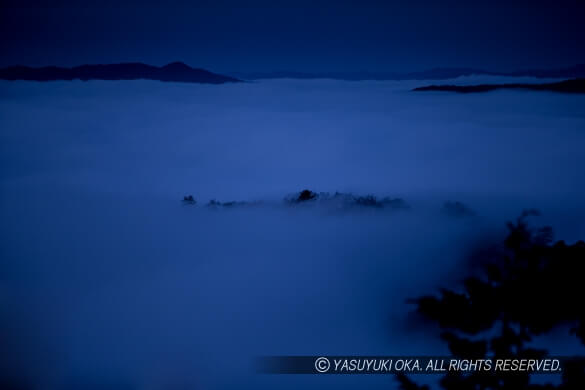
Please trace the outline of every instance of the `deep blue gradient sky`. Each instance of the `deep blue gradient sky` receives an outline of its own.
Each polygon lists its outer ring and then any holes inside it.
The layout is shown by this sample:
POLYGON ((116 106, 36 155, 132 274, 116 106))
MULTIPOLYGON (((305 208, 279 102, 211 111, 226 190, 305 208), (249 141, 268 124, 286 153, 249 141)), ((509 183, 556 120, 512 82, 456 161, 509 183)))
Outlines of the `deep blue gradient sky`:
POLYGON ((465 66, 495 70, 560 67, 585 62, 585 2, 578 0, 533 0, 491 1, 446 0, 376 1, 318 0, 277 1, 273 0, 239 1, 220 0, 206 1, 119 1, 105 0, 93 2, 75 1, 3 0, 0 5, 0 66, 19 64, 39 66, 52 64, 70 66, 85 63, 103 63, 137 61, 160 65, 177 60, 196 66, 224 72, 237 71, 400 71, 421 70, 439 66, 465 66))

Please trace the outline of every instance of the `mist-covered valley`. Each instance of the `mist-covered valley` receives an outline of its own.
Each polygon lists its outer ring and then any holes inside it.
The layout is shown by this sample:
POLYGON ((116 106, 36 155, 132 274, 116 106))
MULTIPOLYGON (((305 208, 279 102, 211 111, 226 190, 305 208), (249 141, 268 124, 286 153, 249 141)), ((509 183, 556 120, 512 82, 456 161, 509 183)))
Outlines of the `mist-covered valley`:
MULTIPOLYGON (((421 81, 355 81, 282 79, 219 85, 198 85, 144 81, 0 82, 0 338, 1 376, 28 388, 63 389, 94 388, 146 389, 319 388, 392 388, 392 376, 312 376, 258 375, 253 368, 254 357, 265 355, 406 355, 446 353, 446 348, 429 329, 414 322, 406 300, 458 282, 471 267, 465 257, 477 247, 499 242, 506 234, 505 223, 531 207, 543 212, 533 224, 552 226, 557 237, 572 242, 585 236, 585 96, 525 91, 498 91, 470 96, 436 92, 412 93, 421 81), (337 193, 402 200, 407 207, 347 207, 348 203, 328 201, 337 193), (303 189, 331 194, 308 202, 292 202, 303 189), (209 200, 244 202, 233 207, 208 207, 209 200), (460 202, 469 212, 452 212, 453 202, 460 202), (198 203, 182 202, 190 194, 198 203)), ((531 82, 531 78, 459 77, 458 85, 491 82, 531 82)), ((572 349, 571 342, 557 341, 562 353, 572 349)))

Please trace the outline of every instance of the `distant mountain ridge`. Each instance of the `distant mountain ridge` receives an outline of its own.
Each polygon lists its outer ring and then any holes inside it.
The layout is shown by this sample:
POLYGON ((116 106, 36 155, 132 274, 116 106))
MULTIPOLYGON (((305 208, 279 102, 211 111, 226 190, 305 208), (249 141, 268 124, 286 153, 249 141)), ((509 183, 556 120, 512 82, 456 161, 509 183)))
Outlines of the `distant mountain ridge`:
POLYGON ((0 79, 9 80, 48 81, 67 80, 136 80, 141 79, 174 82, 217 84, 242 81, 235 78, 210 72, 203 69, 193 68, 181 62, 173 62, 161 67, 152 66, 142 63, 130 63, 83 65, 70 68, 51 66, 35 68, 21 65, 8 67, 0 69, 0 79))
POLYGON ((556 69, 529 69, 510 72, 495 72, 472 68, 434 68, 429 70, 417 72, 407 72, 403 73, 397 72, 291 72, 287 71, 273 72, 252 72, 248 73, 240 72, 233 72, 234 75, 245 80, 284 78, 303 79, 332 79, 353 81, 368 80, 437 80, 450 79, 465 76, 478 75, 543 78, 581 78, 585 77, 585 64, 579 64, 571 67, 556 69))
POLYGON ((0 79, 7 80, 51 81, 62 80, 135 80, 141 79, 171 82, 202 83, 217 84, 247 80, 287 78, 298 79, 329 79, 354 81, 367 80, 442 80, 474 75, 546 78, 568 79, 579 78, 585 78, 585 63, 561 69, 533 69, 510 72, 495 72, 472 68, 434 68, 426 71, 401 73, 397 72, 295 72, 291 71, 271 72, 236 72, 232 73, 235 77, 214 73, 200 68, 193 68, 181 62, 173 62, 160 67, 138 63, 92 64, 77 66, 72 68, 51 66, 41 67, 30 67, 20 65, 0 68, 0 79))
POLYGON ((585 78, 578 78, 559 82, 551 83, 532 84, 524 83, 494 84, 464 85, 466 86, 452 85, 433 85, 414 88, 413 91, 437 91, 463 93, 474 93, 487 92, 500 89, 519 89, 535 91, 546 91, 568 93, 585 93, 585 78))

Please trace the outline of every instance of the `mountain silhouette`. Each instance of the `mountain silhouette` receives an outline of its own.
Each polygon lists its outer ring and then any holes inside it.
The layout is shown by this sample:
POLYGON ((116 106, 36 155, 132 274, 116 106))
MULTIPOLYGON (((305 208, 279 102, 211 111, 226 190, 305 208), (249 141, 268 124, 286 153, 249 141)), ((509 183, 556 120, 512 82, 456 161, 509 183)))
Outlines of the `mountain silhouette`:
POLYGON ((216 84, 246 80, 288 78, 297 79, 331 79, 357 81, 362 80, 442 80, 474 75, 550 78, 585 78, 585 63, 566 68, 558 69, 541 70, 535 69, 510 72, 497 72, 471 68, 435 68, 423 71, 413 72, 308 72, 285 71, 267 72, 232 72, 237 78, 213 73, 203 69, 193 68, 181 62, 173 62, 161 67, 152 66, 142 63, 90 64, 69 68, 50 66, 36 68, 20 65, 0 68, 0 79, 9 80, 49 81, 60 80, 129 80, 144 79, 174 82, 207 83, 216 84))
POLYGON ((499 89, 520 89, 536 91, 548 91, 570 93, 585 93, 585 78, 581 78, 577 79, 567 80, 561 82, 537 84, 520 83, 498 84, 487 84, 460 86, 454 85, 433 85, 415 88, 412 91, 441 91, 463 93, 471 93, 486 92, 499 89))
POLYGON ((161 67, 157 67, 141 63, 131 63, 84 65, 70 68, 51 66, 35 68, 19 65, 0 69, 0 79, 11 80, 48 81, 65 80, 136 80, 141 79, 176 82, 218 84, 230 82, 240 82, 238 79, 210 72, 203 69, 193 68, 181 62, 174 62, 161 67))

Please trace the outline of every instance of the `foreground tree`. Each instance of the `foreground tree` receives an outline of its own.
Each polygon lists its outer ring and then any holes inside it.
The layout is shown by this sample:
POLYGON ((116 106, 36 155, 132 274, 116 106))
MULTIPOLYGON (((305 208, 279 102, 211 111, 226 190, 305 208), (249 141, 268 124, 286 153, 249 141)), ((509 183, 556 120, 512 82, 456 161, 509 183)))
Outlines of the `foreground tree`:
MULTIPOLYGON (((544 334, 559 326, 568 326, 570 333, 585 345, 585 244, 582 240, 570 246, 561 240, 553 244, 552 228, 530 229, 526 222, 526 216, 535 215, 534 211, 524 212, 514 223, 508 223, 509 233, 504 243, 504 250, 488 259, 480 275, 467 277, 459 290, 442 289, 439 296, 425 296, 414 300, 418 312, 439 325, 443 331, 441 337, 447 344, 454 358, 468 359, 529 358, 542 358, 548 355, 548 351, 531 348, 528 344, 536 336, 544 334)), ((451 372, 444 376, 440 383, 441 387, 449 390, 470 389, 508 389, 512 390, 533 389, 585 389, 585 360, 574 360, 564 368, 562 375, 562 383, 556 386, 531 384, 530 373, 474 372, 467 373, 451 372)), ((429 389, 415 383, 401 374, 398 379, 403 390, 429 389)))

